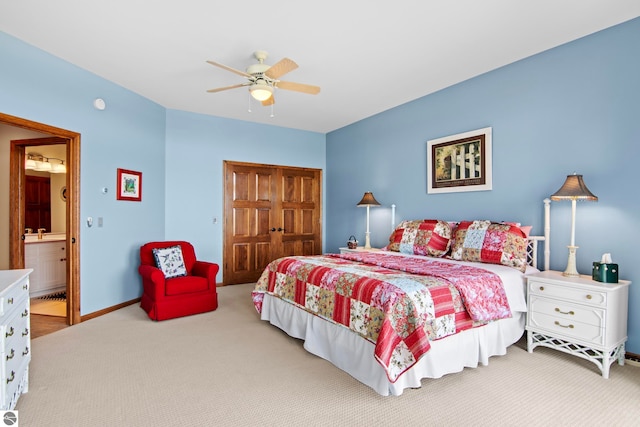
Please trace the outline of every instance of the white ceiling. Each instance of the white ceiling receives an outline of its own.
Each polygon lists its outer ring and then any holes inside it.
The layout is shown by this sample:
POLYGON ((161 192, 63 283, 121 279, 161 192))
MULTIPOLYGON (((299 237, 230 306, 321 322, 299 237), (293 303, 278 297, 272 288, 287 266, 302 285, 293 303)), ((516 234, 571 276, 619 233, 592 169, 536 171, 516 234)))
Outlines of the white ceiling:
MULTIPOLYGON (((152 100, 167 108, 324 133, 331 131, 488 71, 611 26, 640 16, 640 1, 636 0, 403 0, 395 1, 363 0, 327 0, 312 2, 289 0, 255 1, 170 0, 112 0, 108 1, 76 0, 6 0, 0 2, 0 30, 152 100), (213 94, 206 93, 207 89, 242 83, 245 78, 205 63, 209 59, 243 71, 254 62, 252 53, 257 50, 269 51, 268 65, 288 56, 300 66, 280 79, 320 86, 323 90, 316 96, 282 90, 277 91, 273 118, 270 108, 255 104, 248 113, 249 97, 246 87, 213 94)), ((95 97, 103 97, 109 106, 108 94, 95 93, 95 97)))

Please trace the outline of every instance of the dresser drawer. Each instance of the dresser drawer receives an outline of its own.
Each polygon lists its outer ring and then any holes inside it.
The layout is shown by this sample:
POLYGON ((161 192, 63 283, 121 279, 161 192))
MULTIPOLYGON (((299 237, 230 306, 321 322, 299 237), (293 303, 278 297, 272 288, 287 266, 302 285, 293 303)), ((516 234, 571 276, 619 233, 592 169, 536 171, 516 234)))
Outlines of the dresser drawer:
POLYGON ((530 296, 529 309, 530 313, 539 313, 555 317, 561 320, 565 323, 570 322, 578 322, 592 325, 598 328, 604 328, 606 310, 598 308, 573 304, 566 301, 551 299, 532 295, 530 296))
POLYGON ((22 302, 28 300, 29 292, 29 281, 25 281, 17 286, 13 287, 5 292, 0 298, 0 316, 4 316, 5 314, 13 309, 19 305, 22 305, 22 302))
POLYGON ((541 282, 534 280, 530 280, 528 286, 529 294, 561 299, 572 302, 598 307, 606 308, 607 302, 607 293, 606 291, 559 285, 551 283, 541 282))
POLYGON ((0 333, 2 333, 2 340, 4 344, 2 351, 8 356, 13 348, 17 352, 21 347, 24 351, 24 343, 29 341, 30 334, 29 325, 29 315, 28 304, 26 301, 21 308, 23 310, 17 310, 8 321, 7 324, 0 327, 0 333))
POLYGON ((546 330, 551 335, 563 338, 572 341, 578 340, 587 344, 603 346, 605 338, 604 333, 605 329, 597 326, 572 320, 565 317, 556 316, 538 312, 530 312, 528 315, 528 326, 540 331, 546 330))
POLYGON ((30 339, 30 310, 29 289, 30 285, 29 276, 31 269, 24 269, 20 270, 0 270, 0 411, 13 410, 21 394, 28 392, 28 366, 31 358, 30 339))

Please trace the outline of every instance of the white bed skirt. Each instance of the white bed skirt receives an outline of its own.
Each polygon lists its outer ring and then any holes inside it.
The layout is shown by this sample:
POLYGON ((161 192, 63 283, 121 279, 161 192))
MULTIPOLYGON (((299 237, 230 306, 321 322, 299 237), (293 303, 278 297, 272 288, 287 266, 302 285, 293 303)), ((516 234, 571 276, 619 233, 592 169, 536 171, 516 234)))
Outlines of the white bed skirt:
POLYGON ((400 376, 394 384, 389 381, 384 370, 374 357, 374 344, 362 338, 343 326, 332 323, 298 308, 291 304, 265 293, 262 308, 261 319, 267 321, 281 329, 291 336, 303 340, 305 349, 311 353, 329 361, 381 395, 402 395, 404 388, 420 388, 422 378, 439 378, 446 374, 462 371, 465 367, 474 368, 480 364, 487 365, 491 356, 506 354, 507 347, 518 341, 524 332, 525 320, 525 313, 515 313, 513 317, 490 323, 482 327, 470 329, 431 343, 431 349, 409 370, 400 376))

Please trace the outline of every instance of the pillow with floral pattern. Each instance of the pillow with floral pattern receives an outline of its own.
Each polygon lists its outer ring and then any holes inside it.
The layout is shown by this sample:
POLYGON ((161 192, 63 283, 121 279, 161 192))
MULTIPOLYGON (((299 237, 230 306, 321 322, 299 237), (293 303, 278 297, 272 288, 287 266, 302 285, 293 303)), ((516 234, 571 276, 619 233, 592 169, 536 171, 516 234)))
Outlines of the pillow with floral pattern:
POLYGON ((179 245, 162 248, 155 248, 152 250, 157 266, 164 274, 166 278, 178 277, 187 275, 186 267, 184 261, 181 248, 179 245))
POLYGON ((524 272, 527 266, 526 237, 521 228, 515 225, 504 223, 495 223, 488 220, 478 220, 474 221, 463 221, 459 223, 455 234, 450 257, 455 260, 499 264, 516 268, 524 272))
POLYGON ((412 220, 402 221, 391 234, 387 250, 410 254, 437 257, 442 257, 447 253, 450 247, 451 239, 451 228, 448 222, 440 220, 428 219, 422 220, 412 220))

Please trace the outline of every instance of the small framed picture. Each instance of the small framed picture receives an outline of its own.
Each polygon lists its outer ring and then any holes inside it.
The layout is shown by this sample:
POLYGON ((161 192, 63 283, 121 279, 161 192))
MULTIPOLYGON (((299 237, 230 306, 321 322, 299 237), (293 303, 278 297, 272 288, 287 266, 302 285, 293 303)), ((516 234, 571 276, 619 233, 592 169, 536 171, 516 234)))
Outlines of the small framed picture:
POLYGON ((427 156, 427 193, 443 193, 473 191, 483 191, 492 189, 492 127, 485 128, 428 141, 427 156))
POLYGON ((117 168, 117 200, 136 201, 141 201, 142 181, 142 173, 134 171, 117 168))

